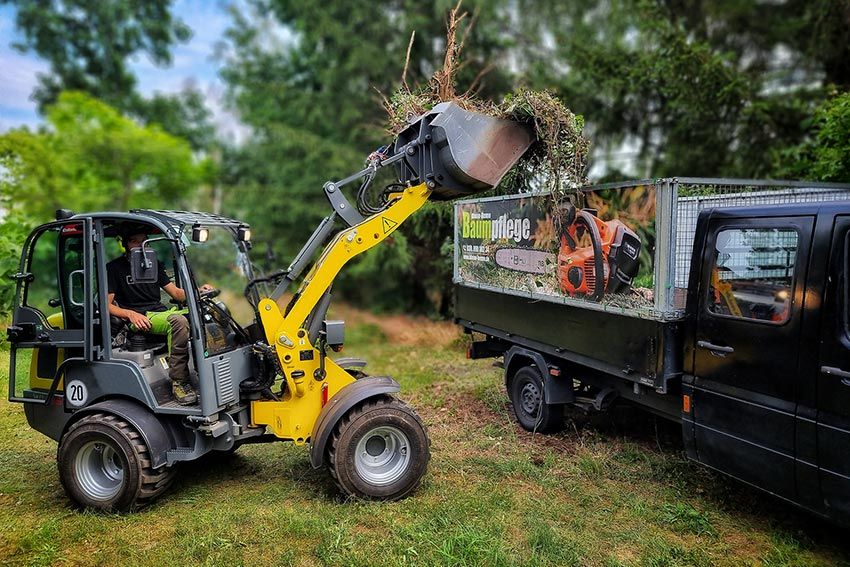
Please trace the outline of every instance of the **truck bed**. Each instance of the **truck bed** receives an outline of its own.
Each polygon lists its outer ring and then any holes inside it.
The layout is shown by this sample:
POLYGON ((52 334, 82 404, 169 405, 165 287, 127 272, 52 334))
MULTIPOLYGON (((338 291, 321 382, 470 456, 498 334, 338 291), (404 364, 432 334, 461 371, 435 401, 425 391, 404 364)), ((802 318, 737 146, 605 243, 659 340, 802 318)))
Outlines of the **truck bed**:
POLYGON ((466 329, 517 344, 629 381, 655 389, 659 393, 665 393, 672 382, 680 379, 682 371, 681 350, 681 323, 677 321, 662 321, 588 309, 581 306, 543 301, 461 285, 455 285, 455 320, 466 329))

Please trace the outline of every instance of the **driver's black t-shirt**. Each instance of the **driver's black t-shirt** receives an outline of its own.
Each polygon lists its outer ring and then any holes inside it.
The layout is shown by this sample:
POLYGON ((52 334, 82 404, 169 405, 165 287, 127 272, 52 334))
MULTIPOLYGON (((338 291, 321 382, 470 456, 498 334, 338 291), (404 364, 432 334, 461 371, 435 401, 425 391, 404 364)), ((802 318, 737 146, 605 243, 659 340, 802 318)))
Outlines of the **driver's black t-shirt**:
POLYGON ((114 300, 120 307, 144 314, 150 311, 164 311, 168 309, 160 302, 160 289, 171 282, 161 263, 158 264, 158 279, 156 283, 134 283, 132 279, 130 263, 126 256, 121 256, 107 264, 108 293, 115 294, 114 300))

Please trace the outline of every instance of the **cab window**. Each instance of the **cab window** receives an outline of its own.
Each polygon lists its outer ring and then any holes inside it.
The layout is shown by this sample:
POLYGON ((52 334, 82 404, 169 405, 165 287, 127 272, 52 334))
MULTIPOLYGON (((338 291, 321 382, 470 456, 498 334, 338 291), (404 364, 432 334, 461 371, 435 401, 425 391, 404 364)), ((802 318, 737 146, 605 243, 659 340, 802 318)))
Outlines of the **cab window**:
MULTIPOLYGON (((50 227, 39 234, 31 249, 27 269, 32 279, 25 285, 22 298, 22 305, 36 310, 45 317, 45 321, 51 328, 83 328, 84 316, 85 284, 83 223, 69 223, 61 226, 50 227)), ((93 284, 93 294, 97 287, 93 284)))
POLYGON ((797 231, 792 228, 760 228, 723 229, 716 234, 714 256, 708 289, 707 307, 710 312, 716 315, 762 321, 777 324, 784 323, 789 318, 792 300, 794 270, 797 257, 798 239, 797 231))

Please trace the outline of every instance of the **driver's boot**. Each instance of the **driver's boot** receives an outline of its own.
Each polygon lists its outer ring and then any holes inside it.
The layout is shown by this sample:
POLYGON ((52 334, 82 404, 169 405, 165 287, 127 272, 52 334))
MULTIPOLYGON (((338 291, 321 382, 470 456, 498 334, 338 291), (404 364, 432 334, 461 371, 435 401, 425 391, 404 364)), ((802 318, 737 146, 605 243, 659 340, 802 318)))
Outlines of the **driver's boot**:
POLYGON ((197 395, 188 379, 187 381, 181 382, 172 382, 172 392, 174 397, 178 404, 187 406, 197 404, 197 395))
POLYGON ((169 376, 172 381, 172 394, 179 405, 192 405, 197 403, 197 395, 192 385, 189 377, 188 362, 189 354, 187 346, 181 346, 172 345, 171 351, 168 362, 169 364, 169 376))

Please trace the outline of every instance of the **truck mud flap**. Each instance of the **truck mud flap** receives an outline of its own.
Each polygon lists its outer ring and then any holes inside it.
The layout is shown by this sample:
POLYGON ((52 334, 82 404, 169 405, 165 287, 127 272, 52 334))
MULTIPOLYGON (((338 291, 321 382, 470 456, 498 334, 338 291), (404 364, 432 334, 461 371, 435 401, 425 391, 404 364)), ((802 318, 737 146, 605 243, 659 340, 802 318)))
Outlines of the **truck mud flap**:
POLYGON ((505 388, 509 387, 509 380, 519 367, 534 364, 539 370, 544 383, 544 401, 548 404, 562 404, 575 402, 575 397, 572 385, 572 381, 569 377, 555 378, 549 372, 550 365, 541 353, 514 345, 504 355, 505 381, 505 388))

